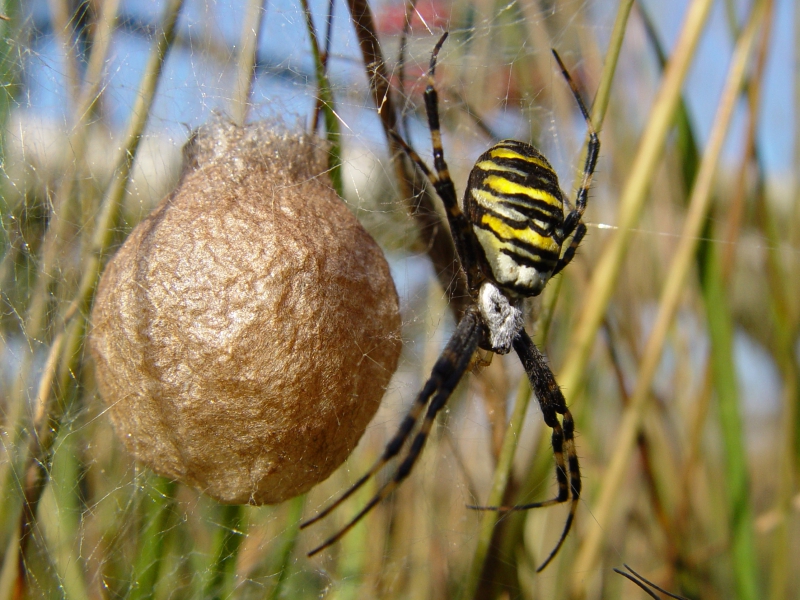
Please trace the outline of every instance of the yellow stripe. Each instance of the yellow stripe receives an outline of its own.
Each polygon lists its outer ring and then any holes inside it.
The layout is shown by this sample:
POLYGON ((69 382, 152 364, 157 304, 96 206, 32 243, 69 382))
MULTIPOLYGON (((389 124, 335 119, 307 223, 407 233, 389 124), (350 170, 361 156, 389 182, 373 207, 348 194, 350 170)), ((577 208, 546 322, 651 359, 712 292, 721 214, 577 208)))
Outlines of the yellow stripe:
POLYGON ((509 195, 516 194, 526 195, 532 199, 542 201, 560 210, 563 208, 562 201, 551 194, 539 189, 518 184, 504 178, 498 176, 490 175, 485 179, 485 183, 493 190, 501 194, 509 195))
POLYGON ((522 160, 539 166, 549 171, 553 171, 549 164, 540 158, 532 157, 527 156, 506 148, 500 148, 496 147, 490 151, 490 156, 493 158, 502 158, 522 160))
POLYGON ((529 228, 521 229, 515 229, 509 226, 501 220, 489 214, 483 214, 481 220, 482 224, 488 226, 498 237, 506 239, 515 239, 533 246, 541 250, 558 253, 560 249, 559 245, 550 237, 541 235, 529 228))
POLYGON ((484 190, 480 189, 472 188, 471 191, 472 198, 480 205, 494 212, 513 220, 523 222, 531 222, 541 230, 549 231, 551 232, 555 225, 552 219, 545 220, 533 218, 517 210, 515 206, 524 206, 521 204, 516 204, 507 197, 496 196, 484 190))
POLYGON ((484 160, 476 163, 475 167, 481 169, 485 171, 493 171, 508 172, 525 177, 526 173, 517 169, 511 168, 513 167, 504 166, 489 160, 484 160))
MULTIPOLYGON (((531 217, 518 210, 517 207, 524 209, 529 212, 530 209, 524 202, 508 195, 497 195, 483 189, 477 188, 470 188, 469 191, 473 199, 480 205, 491 210, 505 214, 516 220, 529 220, 531 217)), ((547 213, 543 213, 540 219, 533 219, 534 223, 543 228, 551 228, 557 225, 557 220, 547 213)), ((543 210, 538 208, 534 210, 543 210)))

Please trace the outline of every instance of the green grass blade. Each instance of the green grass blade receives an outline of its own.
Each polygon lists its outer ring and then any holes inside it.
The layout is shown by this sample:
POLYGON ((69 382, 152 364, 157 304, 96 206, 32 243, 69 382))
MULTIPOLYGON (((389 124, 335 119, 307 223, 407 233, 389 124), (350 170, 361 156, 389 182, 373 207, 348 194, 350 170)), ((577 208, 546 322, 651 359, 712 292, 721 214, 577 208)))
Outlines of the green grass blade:
POLYGON ((240 547, 245 535, 243 530, 244 522, 244 507, 240 505, 220 505, 218 531, 216 532, 213 552, 214 560, 209 569, 209 578, 206 584, 203 597, 210 600, 218 600, 229 597, 233 589, 236 563, 240 547))
MULTIPOLYGON (((625 410, 616 437, 616 445, 592 512, 598 524, 584 540, 576 560, 576 571, 589 572, 596 564, 601 552, 602 540, 627 468, 628 460, 633 449, 650 392, 650 387, 662 354, 663 345, 682 296, 684 284, 696 256, 697 246, 710 204, 712 187, 717 164, 745 75, 747 63, 764 14, 763 1, 754 7, 747 26, 735 49, 707 148, 692 192, 690 204, 678 247, 666 277, 655 322, 642 357, 635 389, 625 410)), ((587 578, 579 578, 573 584, 573 596, 585 597, 587 578)), ((674 90, 675 96, 671 109, 676 108, 679 95, 679 88, 674 90)), ((561 379, 561 384, 569 389, 568 384, 561 379)))
MULTIPOLYGON (((115 175, 104 197, 91 241, 92 252, 84 262, 81 281, 72 301, 60 317, 56 339, 51 345, 46 364, 52 364, 54 357, 58 357, 58 367, 44 373, 39 382, 41 401, 45 407, 41 412, 41 419, 35 424, 36 432, 31 439, 24 470, 26 483, 25 498, 27 505, 22 531, 33 526, 39 501, 47 483, 47 470, 54 441, 75 382, 80 376, 83 355, 82 348, 86 326, 86 319, 103 263, 103 258, 114 238, 122 201, 130 179, 131 171, 150 112, 166 59, 175 37, 177 20, 183 5, 183 0, 170 0, 164 8, 162 23, 152 48, 136 100, 115 175)), ((19 540, 23 555, 26 542, 24 537, 19 540)), ((14 553, 7 552, 6 560, 14 553)), ((24 580, 24 573, 20 573, 20 580, 24 580)))
POLYGON ((581 387, 592 347, 618 279, 632 236, 640 215, 677 108, 681 95, 681 88, 712 5, 712 0, 694 0, 687 10, 683 28, 649 117, 620 199, 620 209, 615 233, 596 264, 589 287, 585 295, 584 306, 563 367, 556 378, 566 391, 568 404, 581 387))
MULTIPOLYGON (((508 484, 520 433, 531 397, 531 390, 528 382, 522 382, 519 387, 514 410, 504 436, 501 452, 494 472, 491 490, 486 504, 490 506, 501 505, 508 484)), ((620 2, 595 104, 592 109, 592 122, 598 130, 601 126, 607 106, 619 54, 632 4, 630 0, 624 0, 620 2)), ((501 514, 494 511, 486 511, 482 516, 477 545, 461 598, 473 598, 476 594, 496 523, 501 514)), ((561 278, 559 278, 557 287, 549 297, 552 304, 557 301, 561 278)), ((547 315, 552 318, 552 305, 547 315)), ((549 327, 549 317, 545 326, 549 327)))
POLYGON ((296 546, 300 530, 299 526, 301 522, 306 501, 307 496, 304 494, 288 501, 289 509, 286 519, 287 527, 283 534, 280 548, 277 553, 278 580, 271 592, 269 596, 270 600, 279 600, 285 588, 291 568, 290 562, 296 546))
POLYGON ((760 225, 767 242, 767 271, 774 328, 773 342, 770 349, 784 381, 778 463, 779 482, 775 504, 779 519, 772 541, 772 553, 770 579, 770 600, 782 600, 787 597, 792 566, 792 496, 797 493, 797 472, 800 461, 797 445, 800 435, 797 418, 800 413, 800 372, 795 358, 795 345, 800 327, 792 296, 794 282, 779 252, 782 244, 774 210, 766 196, 763 178, 758 185, 758 208, 760 225))
MULTIPOLYGON (((492 487, 485 505, 498 506, 503 504, 503 499, 509 479, 519 437, 531 397, 530 387, 525 388, 525 384, 520 384, 520 389, 510 421, 506 430, 500 455, 494 474, 492 487)), ((494 529, 501 513, 494 511, 484 511, 481 518, 478 540, 478 544, 473 557, 466 584, 461 595, 465 600, 475 597, 494 529)))
POLYGON ((341 137, 338 119, 335 113, 335 107, 332 89, 326 73, 315 28, 313 22, 311 11, 307 0, 300 0, 306 16, 306 26, 309 34, 317 81, 317 89, 326 128, 326 137, 331 146, 329 150, 329 174, 334 189, 339 196, 343 198, 343 189, 341 155, 341 137))
POLYGON ((176 482, 160 476, 151 476, 145 483, 146 491, 142 504, 142 521, 137 552, 135 557, 128 596, 128 600, 143 600, 153 598, 155 588, 160 576, 166 541, 170 530, 169 523, 175 508, 174 496, 178 486, 176 482))
POLYGON ((733 322, 721 273, 720 263, 715 246, 711 246, 706 265, 703 291, 711 343, 711 359, 719 410, 719 415, 724 447, 726 494, 730 524, 733 567, 738 599, 755 600, 760 597, 756 577, 757 567, 754 543, 753 514, 749 496, 749 478, 746 451, 744 444, 743 429, 733 352, 733 322))

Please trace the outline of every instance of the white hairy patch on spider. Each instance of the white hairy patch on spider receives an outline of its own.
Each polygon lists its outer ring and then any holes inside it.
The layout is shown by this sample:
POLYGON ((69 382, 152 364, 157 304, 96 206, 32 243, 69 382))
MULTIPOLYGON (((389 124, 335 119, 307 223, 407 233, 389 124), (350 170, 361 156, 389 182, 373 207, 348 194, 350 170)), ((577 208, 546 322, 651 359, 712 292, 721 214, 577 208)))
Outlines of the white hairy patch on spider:
POLYGON ((497 286, 490 282, 485 282, 481 287, 479 292, 478 303, 483 320, 489 330, 490 341, 493 351, 499 354, 506 354, 510 352, 514 339, 523 326, 523 314, 521 308, 513 303, 497 286))

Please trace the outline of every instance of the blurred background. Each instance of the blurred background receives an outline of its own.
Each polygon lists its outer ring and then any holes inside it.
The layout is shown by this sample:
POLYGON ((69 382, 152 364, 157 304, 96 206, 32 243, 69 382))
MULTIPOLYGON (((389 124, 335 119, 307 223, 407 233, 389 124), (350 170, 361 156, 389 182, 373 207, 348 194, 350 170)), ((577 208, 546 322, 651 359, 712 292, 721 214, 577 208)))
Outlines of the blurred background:
POLYGON ((646 593, 612 571, 625 564, 670 592, 692 598, 796 598, 800 592, 800 430, 798 354, 800 244, 798 82, 800 16, 792 0, 642 2, 517 0, 505 3, 437 0, 399 1, 247 0, 4 0, 0 25, 0 373, 0 478, 0 597, 39 598, 402 598, 643 598, 646 593), (307 495, 273 507, 224 508, 191 488, 164 481, 125 455, 103 410, 83 342, 96 276, 131 229, 174 187, 180 172, 181 148, 193 130, 216 114, 317 133, 332 140, 331 174, 345 201, 386 252, 402 304, 404 354, 377 415, 346 465, 307 495), (545 152, 570 200, 583 160, 586 126, 549 50, 558 49, 591 110, 603 144, 585 218, 589 231, 573 263, 528 305, 528 330, 544 351, 576 419, 584 493, 571 534, 551 566, 535 573, 558 539, 568 508, 559 506, 499 516, 466 509, 494 497, 513 504, 549 499, 556 491, 550 436, 515 355, 500 357, 462 382, 441 416, 411 478, 337 545, 311 560, 304 555, 359 509, 379 484, 360 492, 324 523, 299 533, 299 522, 312 516, 369 468, 399 424, 455 326, 462 305, 450 259, 434 241, 447 230, 410 194, 417 190, 410 166, 391 162, 386 113, 429 164, 430 143, 422 99, 431 50, 445 28, 450 31, 437 68, 445 152, 460 197, 475 159, 499 138, 527 140, 545 152), (364 61, 365 31, 379 39, 378 107, 364 61))

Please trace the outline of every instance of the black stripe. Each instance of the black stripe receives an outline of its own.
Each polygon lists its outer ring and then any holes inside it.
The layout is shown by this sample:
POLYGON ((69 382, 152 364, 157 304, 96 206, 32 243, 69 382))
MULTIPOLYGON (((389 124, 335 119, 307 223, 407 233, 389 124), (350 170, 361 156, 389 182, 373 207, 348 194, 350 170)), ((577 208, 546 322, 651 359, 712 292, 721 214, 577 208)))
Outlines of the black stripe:
POLYGON ((491 208, 480 206, 478 213, 483 214, 489 214, 505 223, 516 230, 531 229, 540 235, 548 237, 552 237, 554 228, 557 224, 554 223, 551 215, 544 214, 534 209, 530 209, 507 203, 499 202, 498 204, 508 208, 517 212, 525 218, 522 221, 516 220, 491 208), (546 226, 542 227, 537 224, 536 220, 545 222, 546 226))
POLYGON ((515 161, 491 159, 487 162, 503 165, 507 162, 520 163, 506 165, 521 172, 523 174, 500 170, 494 171, 476 167, 476 176, 473 181, 472 185, 480 185, 490 174, 526 187, 546 192, 563 202, 562 194, 557 177, 553 171, 549 172, 539 166, 521 161, 515 161))
POLYGON ((558 179, 557 175, 549 165, 545 159, 539 158, 544 165, 541 165, 522 159, 503 157, 494 157, 490 156, 485 159, 486 162, 490 162, 502 167, 510 168, 526 174, 529 177, 535 177, 540 178, 545 181, 555 182, 557 184, 558 179))
MULTIPOLYGON (((543 257, 541 258, 533 258, 528 256, 517 254, 506 248, 502 248, 499 252, 510 257, 521 266, 525 266, 533 268, 542 273, 549 273, 553 268, 556 262, 556 258, 547 259, 543 257)), ((544 252, 540 255, 553 254, 548 252, 544 252)))
MULTIPOLYGON (((521 250, 529 254, 555 264, 558 258, 558 254, 554 252, 540 248, 537 246, 516 238, 506 238, 500 235, 489 226, 482 223, 475 223, 474 226, 490 232, 497 239, 521 250)), ((512 256, 516 257, 517 255, 506 249, 500 251, 512 256)), ((527 257, 521 257, 530 260, 534 260, 527 257)))
MULTIPOLYGON (((515 230, 523 230, 527 229, 529 224, 526 219, 520 220, 516 220, 499 213, 492 209, 489 209, 483 206, 479 206, 477 212, 480 217, 486 214, 490 215, 495 218, 496 218, 515 230)), ((480 218, 479 217, 478 222, 479 223, 483 220, 480 218)))
POLYGON ((561 219, 558 219, 559 215, 555 215, 551 212, 542 211, 540 207, 527 205, 510 201, 504 199, 496 203, 498 205, 520 213, 528 220, 538 220, 547 223, 548 230, 557 227, 561 224, 561 219))
POLYGON ((492 151, 499 148, 512 150, 517 153, 523 156, 537 159, 549 164, 545 156, 533 146, 527 143, 516 140, 503 140, 496 144, 485 153, 485 156, 489 156, 492 151))
MULTIPOLYGON (((559 224, 563 219, 563 210, 553 206, 542 200, 535 199, 525 194, 501 194, 485 185, 475 186, 490 194, 499 201, 506 200, 511 204, 516 204, 531 209, 540 211, 547 219, 557 220, 559 224)), ((471 199, 476 203, 479 201, 473 198, 471 199)))

